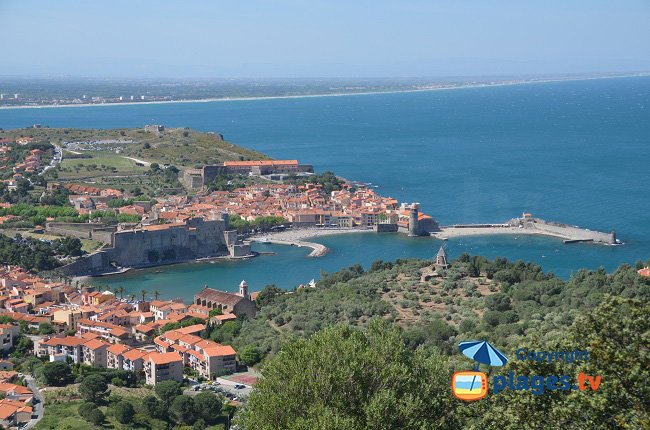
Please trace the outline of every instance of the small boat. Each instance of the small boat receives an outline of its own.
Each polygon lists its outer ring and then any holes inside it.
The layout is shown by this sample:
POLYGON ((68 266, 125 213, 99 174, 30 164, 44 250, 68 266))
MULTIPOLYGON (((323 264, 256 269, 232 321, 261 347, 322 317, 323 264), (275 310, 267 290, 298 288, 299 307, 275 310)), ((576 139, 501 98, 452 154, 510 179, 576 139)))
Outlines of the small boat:
POLYGON ((255 240, 259 243, 270 243, 270 239, 268 237, 264 237, 262 238, 257 239, 255 240))

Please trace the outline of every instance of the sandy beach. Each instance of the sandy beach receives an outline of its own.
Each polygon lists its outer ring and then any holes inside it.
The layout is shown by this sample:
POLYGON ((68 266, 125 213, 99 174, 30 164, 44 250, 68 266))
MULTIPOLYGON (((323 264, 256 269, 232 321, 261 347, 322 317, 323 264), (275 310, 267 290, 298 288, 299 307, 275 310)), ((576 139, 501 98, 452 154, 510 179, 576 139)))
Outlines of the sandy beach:
POLYGON ((12 106, 0 106, 0 110, 11 109, 69 108, 80 107, 120 106, 187 103, 198 103, 265 100, 286 99, 297 99, 323 97, 330 97, 383 94, 410 93, 473 88, 494 87, 555 82, 590 80, 645 76, 645 72, 636 74, 626 74, 606 76, 565 77, 555 78, 489 82, 453 85, 443 85, 437 86, 433 85, 429 87, 399 90, 349 92, 335 93, 294 95, 272 96, 238 97, 231 97, 196 99, 148 101, 133 101, 98 103, 60 104, 26 105, 12 106))
POLYGON ((325 245, 305 239, 310 239, 325 236, 343 234, 366 233, 372 233, 375 231, 370 229, 338 228, 340 229, 304 228, 306 229, 292 229, 283 231, 257 235, 250 238, 253 241, 293 246, 306 247, 311 248, 312 252, 307 256, 312 257, 319 257, 324 255, 330 250, 325 245))

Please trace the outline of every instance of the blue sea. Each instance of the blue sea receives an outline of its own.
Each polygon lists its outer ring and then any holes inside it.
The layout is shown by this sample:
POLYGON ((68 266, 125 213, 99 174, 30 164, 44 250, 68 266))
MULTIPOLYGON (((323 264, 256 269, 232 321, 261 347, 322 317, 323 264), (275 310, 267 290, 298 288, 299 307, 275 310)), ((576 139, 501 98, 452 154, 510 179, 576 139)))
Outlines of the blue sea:
MULTIPOLYGON (((449 240, 447 250, 452 257, 464 252, 532 261, 564 278, 582 267, 614 269, 620 264, 650 259, 650 77, 633 77, 418 92, 345 96, 166 104, 0 110, 0 128, 16 128, 38 123, 55 127, 107 128, 138 127, 151 123, 221 132, 231 142, 258 150, 275 158, 295 158, 314 165, 317 171, 331 170, 344 177, 377 185, 379 193, 409 202, 420 202, 423 210, 442 223, 502 222, 527 211, 546 219, 604 231, 614 230, 625 245, 614 247, 590 244, 565 245, 558 239, 535 237, 480 237, 449 240)), ((331 236, 319 240, 333 250, 319 259, 307 258, 307 249, 259 244, 256 249, 277 253, 246 261, 180 265, 100 279, 95 282, 124 287, 133 292, 160 290, 164 297, 189 297, 204 285, 235 292, 239 281, 245 278, 254 291, 272 283, 287 289, 357 262, 367 266, 377 259, 391 260, 407 257, 432 258, 441 243, 430 239, 368 234, 331 236)))

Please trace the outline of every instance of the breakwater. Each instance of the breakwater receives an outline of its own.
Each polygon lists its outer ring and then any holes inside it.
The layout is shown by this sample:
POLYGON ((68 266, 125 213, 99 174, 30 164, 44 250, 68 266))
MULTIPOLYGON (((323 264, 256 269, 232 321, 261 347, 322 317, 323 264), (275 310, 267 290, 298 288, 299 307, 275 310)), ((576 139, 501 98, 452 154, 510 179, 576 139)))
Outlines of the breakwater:
POLYGON ((506 234, 515 235, 539 235, 560 238, 566 243, 590 242, 611 245, 620 244, 614 232, 601 232, 561 223, 549 221, 529 216, 523 216, 519 218, 514 218, 505 223, 459 224, 441 227, 439 232, 432 233, 433 237, 444 240, 454 237, 469 236, 506 234))
POLYGON ((323 256, 329 252, 329 248, 323 245, 318 243, 310 242, 299 240, 288 240, 272 239, 268 239, 263 241, 259 241, 262 243, 268 243, 284 245, 311 248, 312 250, 308 255, 308 257, 319 257, 323 256))

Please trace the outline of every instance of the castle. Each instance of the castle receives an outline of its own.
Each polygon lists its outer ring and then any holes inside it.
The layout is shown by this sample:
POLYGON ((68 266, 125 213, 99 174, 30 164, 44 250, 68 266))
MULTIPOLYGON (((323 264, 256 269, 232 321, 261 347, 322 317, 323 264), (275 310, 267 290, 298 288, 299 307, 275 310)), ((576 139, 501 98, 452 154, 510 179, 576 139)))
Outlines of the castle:
POLYGON ((411 204, 404 204, 400 207, 399 218, 397 222, 397 231, 401 233, 408 234, 408 236, 428 236, 431 232, 438 231, 439 227, 436 221, 430 216, 420 212, 420 203, 413 203, 411 204))
POLYGON ((229 230, 229 216, 223 213, 208 220, 198 217, 179 223, 150 225, 116 231, 112 234, 111 247, 103 248, 102 250, 61 268, 65 274, 78 275, 82 274, 86 275, 99 274, 113 271, 121 267, 144 267, 175 263, 210 257, 227 256, 235 258, 252 256, 250 243, 237 241, 237 231, 229 230))
POLYGON ((313 166, 306 164, 299 164, 297 160, 252 160, 248 161, 227 161, 221 164, 204 166, 200 169, 188 169, 184 170, 181 180, 185 185, 191 189, 199 189, 210 184, 217 176, 227 174, 236 174, 261 176, 274 175, 284 175, 308 172, 313 174, 313 166))

